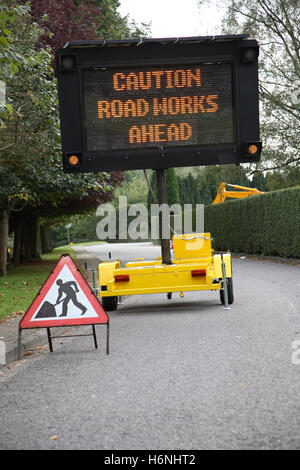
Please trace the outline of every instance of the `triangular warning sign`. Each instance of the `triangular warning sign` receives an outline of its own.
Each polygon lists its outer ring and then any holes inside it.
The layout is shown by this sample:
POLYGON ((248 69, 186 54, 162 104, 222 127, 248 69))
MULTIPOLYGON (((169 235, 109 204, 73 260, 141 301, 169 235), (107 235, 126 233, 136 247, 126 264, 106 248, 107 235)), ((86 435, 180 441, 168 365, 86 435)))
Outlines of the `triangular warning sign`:
POLYGON ((20 328, 35 328, 74 325, 97 324, 105 324, 109 322, 109 318, 99 301, 82 275, 70 255, 62 255, 58 262, 20 322, 20 328))

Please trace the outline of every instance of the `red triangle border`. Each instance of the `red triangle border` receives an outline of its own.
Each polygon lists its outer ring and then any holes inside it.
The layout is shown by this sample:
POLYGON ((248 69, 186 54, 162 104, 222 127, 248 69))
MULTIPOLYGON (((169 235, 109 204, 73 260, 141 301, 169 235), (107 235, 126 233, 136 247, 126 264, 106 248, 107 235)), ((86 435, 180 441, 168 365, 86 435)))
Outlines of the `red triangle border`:
POLYGON ((19 326, 20 329, 33 328, 60 327, 74 325, 105 324, 109 323, 109 318, 104 309, 78 268, 70 255, 66 254, 61 256, 59 260, 45 282, 38 293, 30 306, 20 321, 19 326), (69 318, 65 317, 61 319, 53 319, 38 321, 31 321, 32 317, 36 314, 48 292, 52 286, 65 265, 67 265, 79 285, 98 315, 98 317, 76 318, 69 318))

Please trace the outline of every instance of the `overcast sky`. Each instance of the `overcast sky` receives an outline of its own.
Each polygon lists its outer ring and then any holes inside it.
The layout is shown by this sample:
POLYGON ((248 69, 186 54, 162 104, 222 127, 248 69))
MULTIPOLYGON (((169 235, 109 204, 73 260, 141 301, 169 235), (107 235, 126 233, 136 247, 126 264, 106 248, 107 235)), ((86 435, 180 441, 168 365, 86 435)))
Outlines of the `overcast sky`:
POLYGON ((171 37, 220 34, 219 26, 221 13, 214 5, 214 0, 210 1, 210 7, 205 7, 200 10, 197 5, 197 0, 119 0, 121 5, 119 12, 124 16, 127 14, 138 23, 143 22, 151 22, 152 37, 171 37))

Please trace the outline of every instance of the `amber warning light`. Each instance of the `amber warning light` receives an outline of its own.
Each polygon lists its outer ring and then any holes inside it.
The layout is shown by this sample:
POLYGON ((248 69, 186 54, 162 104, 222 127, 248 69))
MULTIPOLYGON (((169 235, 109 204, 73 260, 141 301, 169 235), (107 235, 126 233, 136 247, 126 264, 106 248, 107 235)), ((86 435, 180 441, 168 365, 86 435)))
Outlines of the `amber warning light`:
POLYGON ((78 164, 79 163, 79 159, 78 156, 74 155, 71 155, 69 158, 69 163, 74 166, 78 164))
POLYGON ((250 145, 249 148, 249 153, 252 154, 256 154, 258 151, 258 147, 255 145, 250 145))

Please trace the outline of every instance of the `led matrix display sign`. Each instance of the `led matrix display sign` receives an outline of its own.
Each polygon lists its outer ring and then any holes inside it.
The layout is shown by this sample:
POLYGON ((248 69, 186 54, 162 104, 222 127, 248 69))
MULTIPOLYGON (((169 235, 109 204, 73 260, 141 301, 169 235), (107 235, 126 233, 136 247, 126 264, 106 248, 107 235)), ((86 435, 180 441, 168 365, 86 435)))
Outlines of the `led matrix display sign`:
POLYGON ((73 42, 63 49, 57 51, 57 61, 64 171, 75 172, 148 168, 163 168, 179 166, 250 162, 259 161, 261 145, 259 138, 257 67, 258 47, 256 41, 239 36, 227 37, 221 36, 214 42, 209 38, 187 38, 180 40, 144 40, 142 44, 138 40, 116 41, 73 42))
POLYGON ((157 68, 125 69, 88 70, 83 72, 84 108, 88 151, 100 150, 105 151, 114 150, 148 148, 158 146, 205 145, 233 143, 232 72, 231 64, 225 63, 221 65, 211 64, 157 68))

